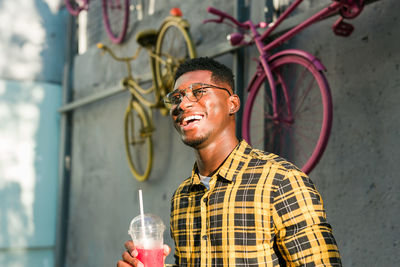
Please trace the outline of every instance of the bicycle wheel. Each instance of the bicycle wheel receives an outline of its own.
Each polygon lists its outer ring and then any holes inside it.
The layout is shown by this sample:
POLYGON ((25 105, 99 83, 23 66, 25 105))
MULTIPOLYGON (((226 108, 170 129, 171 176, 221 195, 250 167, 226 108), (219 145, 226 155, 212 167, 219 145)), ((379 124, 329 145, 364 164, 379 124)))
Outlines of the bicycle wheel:
POLYGON ((330 133, 332 121, 332 102, 329 87, 325 77, 315 66, 311 61, 303 57, 295 55, 284 55, 269 62, 273 74, 277 92, 277 116, 273 117, 271 91, 264 72, 257 78, 252 86, 245 108, 242 127, 243 137, 254 147, 275 153, 292 162, 306 173, 310 173, 321 157, 326 147, 330 133), (263 90, 264 84, 266 88, 263 90))
POLYGON ((144 181, 149 177, 151 171, 153 158, 153 149, 152 136, 153 128, 151 125, 143 107, 136 101, 132 101, 127 108, 125 113, 124 122, 125 147, 130 170, 137 180, 144 181))
POLYGON ((174 77, 177 69, 180 64, 187 59, 196 57, 196 51, 189 30, 189 25, 186 20, 179 17, 169 17, 164 24, 160 28, 156 44, 155 52, 157 56, 155 59, 155 72, 157 83, 161 91, 161 98, 172 89, 174 81, 174 77))
POLYGON ((128 27, 129 21, 129 0, 102 0, 103 19, 106 31, 110 39, 113 43, 121 43, 124 39, 126 35, 128 27))
POLYGON ((86 10, 88 6, 88 0, 65 0, 65 4, 67 9, 71 15, 76 16, 83 10, 86 10))

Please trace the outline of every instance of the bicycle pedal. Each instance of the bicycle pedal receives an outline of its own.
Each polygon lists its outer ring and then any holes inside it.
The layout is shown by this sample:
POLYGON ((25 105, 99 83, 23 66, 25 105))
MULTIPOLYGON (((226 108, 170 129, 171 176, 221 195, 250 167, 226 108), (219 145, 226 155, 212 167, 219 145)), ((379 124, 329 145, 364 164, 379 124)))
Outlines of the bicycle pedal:
POLYGON ((333 32, 337 35, 345 37, 349 36, 353 32, 354 28, 350 23, 344 22, 342 17, 336 21, 332 27, 333 28, 333 32))

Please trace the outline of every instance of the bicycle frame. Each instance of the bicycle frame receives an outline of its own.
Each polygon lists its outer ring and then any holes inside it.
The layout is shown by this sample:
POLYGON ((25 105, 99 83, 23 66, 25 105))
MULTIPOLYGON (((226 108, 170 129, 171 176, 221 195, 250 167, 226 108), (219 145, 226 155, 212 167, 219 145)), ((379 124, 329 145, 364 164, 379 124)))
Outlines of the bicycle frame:
POLYGON ((74 16, 78 16, 81 11, 84 10, 88 10, 89 2, 89 0, 82 0, 82 5, 78 7, 80 8, 75 9, 72 7, 68 0, 66 0, 65 3, 67 9, 70 14, 74 16))
MULTIPOLYGON (((104 25, 107 34, 112 42, 117 44, 122 43, 127 33, 129 22, 129 0, 102 0, 102 13, 104 25), (121 9, 121 7, 126 7, 122 9, 124 12, 124 16, 123 25, 121 30, 118 34, 114 34, 111 28, 110 20, 109 15, 107 10, 112 9, 121 9)), ((81 5, 76 8, 73 7, 69 0, 65 0, 66 7, 70 14, 74 16, 78 16, 81 11, 85 10, 89 10, 89 6, 90 0, 81 0, 77 2, 81 5)))
POLYGON ((181 17, 182 13, 179 9, 175 8, 170 11, 170 15, 163 22, 158 30, 150 29, 139 32, 136 36, 136 42, 140 45, 132 57, 118 57, 110 48, 100 43, 96 46, 104 52, 108 52, 113 59, 125 63, 127 74, 122 80, 122 84, 125 89, 129 90, 130 96, 130 100, 125 112, 124 121, 125 147, 129 165, 132 173, 139 181, 144 181, 149 177, 152 166, 153 155, 152 142, 152 134, 155 129, 153 125, 153 108, 157 108, 162 115, 166 115, 170 112, 162 100, 170 88, 177 66, 187 58, 192 58, 196 57, 195 48, 189 32, 189 23, 181 17), (143 48, 145 49, 149 58, 152 76, 150 87, 146 88, 141 87, 139 80, 132 75, 132 61, 136 60, 143 48), (132 153, 135 149, 132 146, 138 144, 145 144, 148 148, 143 152, 148 154, 147 158, 140 152, 134 158, 132 153), (178 40, 179 43, 173 43, 166 47, 164 46, 172 41, 178 40), (153 93, 150 98, 143 96, 153 93), (178 44, 183 44, 185 48, 183 48, 178 44))
MULTIPOLYGON (((284 43, 309 26, 330 16, 336 13, 348 2, 352 2, 352 0, 348 1, 333 1, 331 4, 285 33, 266 45, 263 44, 263 40, 267 39, 270 35, 304 0, 295 0, 273 24, 261 35, 257 31, 255 25, 249 21, 246 23, 254 36, 254 42, 260 54, 259 60, 262 66, 271 86, 271 94, 273 101, 273 117, 270 119, 277 119, 278 116, 277 111, 277 101, 275 101, 277 97, 276 89, 271 70, 267 62, 268 52, 284 43)), ((312 55, 299 50, 293 50, 288 51, 297 54, 301 54, 317 64, 321 70, 325 70, 325 67, 312 55)), ((291 109, 289 107, 288 113, 290 119, 291 116, 291 109)), ((247 90, 251 90, 251 83, 247 90)))
MULTIPOLYGON (((278 116, 277 111, 277 101, 275 101, 277 97, 276 88, 274 84, 271 70, 267 62, 269 57, 269 51, 279 46, 312 24, 322 20, 338 12, 341 8, 351 6, 349 7, 355 6, 359 8, 352 17, 356 17, 362 9, 363 1, 361 0, 335 0, 332 3, 282 35, 278 37, 268 44, 264 45, 263 41, 267 39, 271 34, 304 0, 295 0, 282 14, 275 22, 269 24, 267 30, 261 34, 256 29, 262 27, 266 24, 260 23, 255 25, 251 20, 241 23, 229 15, 218 10, 211 8, 208 9, 209 12, 220 16, 220 20, 207 20, 219 23, 225 18, 227 18, 236 24, 238 27, 250 30, 254 39, 245 45, 250 45, 254 43, 260 54, 259 61, 264 71, 271 86, 271 94, 273 101, 273 115, 271 119, 277 119, 278 116)), ((309 58, 313 63, 314 61, 319 69, 325 70, 322 64, 319 60, 310 54, 303 51, 293 49, 286 52, 288 52, 300 55, 309 58)), ((251 81, 246 91, 250 91, 252 83, 251 81)), ((258 74, 256 73, 252 80, 254 81, 258 74)), ((290 116, 291 110, 289 110, 289 118, 290 116)))
MULTIPOLYGON (((133 96, 140 102, 151 108, 158 107, 157 103, 161 101, 161 96, 158 89, 158 86, 155 81, 154 72, 154 64, 150 63, 152 70, 153 76, 152 78, 153 82, 152 86, 147 89, 142 88, 132 75, 132 71, 131 62, 132 61, 136 60, 140 53, 142 48, 140 45, 132 57, 119 57, 115 55, 113 51, 108 48, 108 47, 101 44, 97 44, 98 48, 103 50, 109 53, 111 57, 118 61, 124 62, 126 66, 127 71, 127 75, 122 81, 123 86, 128 89, 133 96), (153 92, 154 90, 156 98, 154 102, 148 100, 140 94, 148 94, 153 92)), ((146 48, 147 51, 151 59, 151 61, 155 60, 159 60, 163 62, 154 52, 151 48, 146 48)))
MULTIPOLYGON (((336 22, 333 27, 335 34, 347 36, 352 32, 353 28, 350 24, 343 22, 343 18, 354 18, 361 12, 363 5, 363 0, 335 0, 307 19, 291 29, 287 31, 270 42, 263 43, 271 34, 304 0, 295 0, 290 5, 275 22, 269 24, 262 22, 255 24, 250 20, 244 22, 240 22, 228 14, 211 7, 208 8, 208 12, 216 15, 220 18, 205 20, 204 22, 212 22, 221 23, 226 19, 230 20, 239 28, 249 31, 250 41, 245 40, 243 33, 235 33, 230 36, 231 45, 249 46, 254 44, 257 48, 259 55, 257 69, 247 88, 249 103, 246 102, 242 124, 245 128, 249 126, 253 102, 261 85, 259 78, 265 75, 266 80, 269 86, 271 113, 265 117, 278 125, 282 124, 292 125, 295 121, 296 111, 291 104, 292 101, 286 84, 281 76, 277 76, 278 81, 275 81, 275 76, 272 71, 270 63, 279 61, 282 58, 295 57, 302 58, 313 66, 317 72, 321 73, 326 69, 316 57, 307 52, 296 49, 287 49, 276 53, 271 51, 293 37, 298 33, 312 24, 338 13, 342 16, 336 22), (279 114, 280 103, 278 97, 278 84, 283 88, 281 97, 285 102, 285 117, 279 114), (256 30, 259 28, 264 28, 268 28, 261 34, 256 30)), ((313 161, 308 161, 304 168, 308 171, 314 167, 326 145, 327 139, 325 134, 323 138, 319 139, 311 156, 313 161)), ((330 131, 331 112, 327 111, 324 123, 321 128, 324 133, 330 131)), ((327 88, 329 94, 329 86, 324 77, 319 79, 322 88, 327 88)), ((325 104, 326 110, 331 110, 331 103, 330 99, 325 98, 325 104)), ((241 129, 248 134, 248 129, 241 129)))
MULTIPOLYGON (((280 45, 284 42, 290 39, 295 35, 312 24, 316 22, 320 21, 336 13, 343 7, 346 5, 355 4, 352 0, 342 1, 334 0, 331 4, 315 14, 303 22, 293 28, 287 32, 265 46, 261 46, 263 51, 268 51, 280 45)), ((281 23, 284 20, 297 8, 297 6, 303 2, 303 0, 295 0, 273 24, 260 36, 254 39, 256 40, 260 46, 260 42, 266 39, 281 23)), ((362 1, 360 1, 360 2, 362 6, 362 1)))
MULTIPOLYGON (((173 73, 172 67, 180 65, 180 62, 171 55, 162 53, 157 53, 156 49, 156 45, 153 38, 158 36, 159 32, 154 33, 151 29, 149 32, 144 31, 142 36, 137 37, 137 41, 139 46, 134 55, 130 57, 119 57, 111 50, 106 46, 101 43, 97 44, 98 48, 103 50, 104 52, 108 52, 114 60, 124 62, 127 70, 127 76, 123 78, 122 83, 138 101, 151 108, 166 109, 162 100, 169 88, 165 88, 165 86, 157 82, 155 65, 158 64, 163 66, 168 69, 168 73, 173 73), (138 81, 132 76, 132 69, 131 64, 140 54, 143 47, 145 49, 150 59, 150 64, 152 76, 152 86, 146 89, 140 86, 138 81), (142 96, 142 94, 148 94, 154 92, 155 97, 154 101, 150 101, 142 96)), ((172 14, 172 15, 165 18, 160 28, 161 29, 166 25, 170 23, 178 25, 183 28, 189 28, 189 25, 187 21, 181 18, 181 16, 172 14)), ((165 111, 160 111, 164 115, 165 111)))

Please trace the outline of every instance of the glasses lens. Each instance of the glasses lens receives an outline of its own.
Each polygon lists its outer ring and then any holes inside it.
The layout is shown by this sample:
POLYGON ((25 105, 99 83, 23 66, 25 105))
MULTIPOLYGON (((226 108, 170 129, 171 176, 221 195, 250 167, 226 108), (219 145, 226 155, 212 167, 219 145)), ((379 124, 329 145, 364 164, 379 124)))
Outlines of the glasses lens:
POLYGON ((193 83, 195 84, 191 84, 190 89, 190 93, 187 94, 188 99, 193 102, 196 102, 200 100, 203 94, 204 88, 203 84, 201 83, 193 83))
POLYGON ((182 102, 182 98, 185 96, 191 101, 195 102, 199 100, 202 96, 204 89, 204 85, 201 83, 195 83, 193 84, 192 84, 187 88, 183 90, 176 90, 167 94, 164 100, 165 104, 169 107, 173 105, 178 105, 182 102))
POLYGON ((176 105, 180 103, 181 102, 182 94, 178 91, 174 91, 170 93, 166 96, 166 102, 172 105, 176 105))

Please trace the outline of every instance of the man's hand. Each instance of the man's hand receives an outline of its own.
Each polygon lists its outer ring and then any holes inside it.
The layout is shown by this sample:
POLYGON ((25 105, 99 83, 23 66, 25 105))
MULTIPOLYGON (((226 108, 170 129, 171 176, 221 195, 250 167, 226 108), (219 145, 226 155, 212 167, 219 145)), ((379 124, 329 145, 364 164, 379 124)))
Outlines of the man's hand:
MULTIPOLYGON (((143 263, 139 261, 136 257, 137 257, 138 253, 134 244, 133 241, 126 241, 124 245, 126 249, 123 253, 122 256, 122 260, 118 261, 117 266, 118 267, 128 267, 133 266, 140 267, 144 267, 143 263)), ((165 244, 164 243, 163 249, 164 247, 164 262, 166 257, 167 256, 168 256, 171 250, 169 246, 165 244)))

